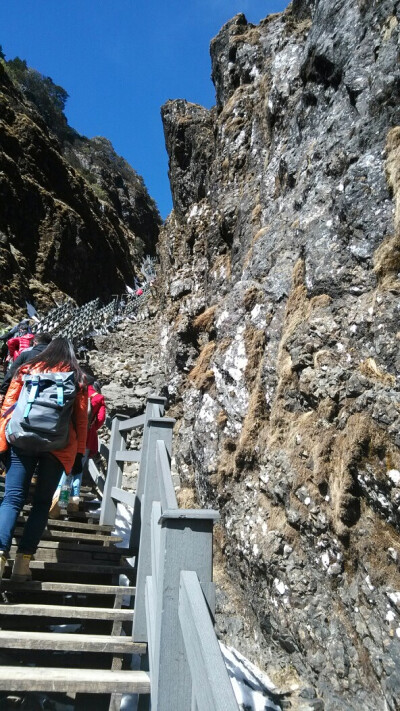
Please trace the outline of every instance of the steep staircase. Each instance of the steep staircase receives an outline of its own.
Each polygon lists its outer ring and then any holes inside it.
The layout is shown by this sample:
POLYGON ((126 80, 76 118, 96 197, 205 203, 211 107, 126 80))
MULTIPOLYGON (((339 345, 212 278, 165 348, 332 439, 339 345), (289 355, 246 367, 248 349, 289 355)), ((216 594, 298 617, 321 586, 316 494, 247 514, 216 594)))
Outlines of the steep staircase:
MULTIPOLYGON (((134 569, 125 562, 131 551, 116 546, 122 539, 112 534, 113 526, 98 524, 99 513, 87 511, 93 507, 94 494, 87 486, 83 491, 83 510, 64 520, 50 520, 32 565, 34 581, 26 583, 13 583, 8 577, 22 528, 18 527, 1 589, 0 620, 0 708, 6 708, 7 697, 17 693, 28 694, 28 700, 36 692, 58 693, 65 703, 73 703, 73 709, 119 709, 120 693, 150 693, 149 673, 129 670, 131 654, 146 654, 147 644, 131 642, 133 611, 131 604, 135 596, 134 569), (120 575, 126 576, 129 585, 120 585, 120 575)), ((25 510, 20 520, 21 525, 29 512, 25 510)))
POLYGON ((239 711, 213 626, 215 592, 212 576, 212 548, 213 526, 219 517, 218 511, 203 509, 179 509, 171 469, 172 434, 175 420, 164 416, 166 399, 157 395, 148 395, 144 414, 131 418, 117 414, 109 423, 111 430, 109 445, 102 444, 100 451, 108 463, 106 476, 89 460, 90 486, 83 488, 80 510, 59 520, 49 520, 31 567, 33 574, 32 582, 17 583, 10 580, 12 565, 30 506, 29 500, 21 512, 0 590, 0 711, 12 709, 16 694, 25 711, 38 711, 47 708, 57 711, 120 711, 122 694, 138 694, 140 711, 239 711), (132 510, 132 521, 123 540, 113 533, 119 503, 132 510), (138 470, 135 492, 123 488, 125 463, 138 470), (45 708, 42 703, 43 694, 48 694, 45 708))

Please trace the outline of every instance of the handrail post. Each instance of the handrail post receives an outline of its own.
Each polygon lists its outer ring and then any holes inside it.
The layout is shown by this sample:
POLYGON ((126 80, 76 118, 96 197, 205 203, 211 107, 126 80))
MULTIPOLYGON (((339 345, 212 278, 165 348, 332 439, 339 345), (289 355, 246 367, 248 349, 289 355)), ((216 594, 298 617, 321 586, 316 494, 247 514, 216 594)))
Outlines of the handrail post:
POLYGON ((141 505, 141 521, 140 544, 137 559, 137 568, 134 623, 133 628, 133 640, 147 642, 147 635, 145 611, 145 589, 146 577, 151 575, 151 516, 153 501, 160 501, 159 486, 157 472, 157 440, 163 440, 169 453, 171 453, 172 441, 172 430, 175 423, 175 419, 162 417, 164 418, 151 418, 144 424, 147 434, 147 450, 145 454, 144 489, 141 505))
POLYGON ((100 516, 100 524, 114 525, 115 521, 117 509, 117 504, 111 497, 111 491, 113 487, 120 487, 122 482, 123 474, 124 462, 117 462, 115 458, 116 452, 125 449, 125 434, 120 433, 119 429, 119 425, 125 416, 117 414, 112 421, 111 434, 109 450, 109 458, 107 471, 107 475, 104 486, 100 516))
POLYGON ((141 508, 145 485, 145 478, 147 469, 147 465, 149 445, 149 429, 147 425, 148 421, 152 416, 153 405, 156 404, 160 405, 161 414, 163 414, 166 401, 166 398, 152 395, 147 398, 145 414, 145 422, 143 427, 143 431, 141 453, 141 458, 137 482, 135 502, 132 518, 131 534, 130 536, 129 547, 132 551, 137 552, 139 548, 141 525, 141 508))
POLYGON ((179 709, 190 709, 192 702, 192 687, 190 670, 188 664, 178 615, 180 575, 182 570, 195 571, 201 582, 208 583, 212 582, 212 542, 213 524, 219 517, 218 512, 211 510, 176 510, 164 512, 160 520, 161 527, 160 544, 160 566, 157 590, 157 601, 153 663, 151 674, 152 689, 151 694, 152 708, 161 708, 165 711, 175 711, 179 709))

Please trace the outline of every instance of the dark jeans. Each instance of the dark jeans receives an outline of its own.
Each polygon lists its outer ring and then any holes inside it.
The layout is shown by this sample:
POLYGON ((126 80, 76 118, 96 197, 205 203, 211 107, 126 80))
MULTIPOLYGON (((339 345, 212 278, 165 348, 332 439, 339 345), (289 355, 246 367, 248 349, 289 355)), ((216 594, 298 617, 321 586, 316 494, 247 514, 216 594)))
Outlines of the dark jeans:
POLYGON ((32 508, 24 528, 23 534, 18 547, 19 552, 29 554, 35 553, 47 522, 49 511, 54 493, 63 470, 63 465, 52 453, 44 453, 37 455, 28 454, 17 448, 11 447, 7 453, 6 465, 5 494, 0 507, 0 550, 8 552, 11 546, 12 538, 18 516, 26 500, 31 480, 37 465, 37 482, 33 498, 32 508))

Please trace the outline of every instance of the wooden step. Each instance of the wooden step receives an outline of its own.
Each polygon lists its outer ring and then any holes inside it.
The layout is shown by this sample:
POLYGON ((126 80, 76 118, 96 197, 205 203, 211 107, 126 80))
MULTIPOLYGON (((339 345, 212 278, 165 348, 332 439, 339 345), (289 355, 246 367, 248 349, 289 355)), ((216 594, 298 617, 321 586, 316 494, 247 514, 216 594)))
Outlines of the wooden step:
MULTIPOLYGON (((92 546, 93 550, 88 550, 83 547, 77 546, 71 549, 40 546, 34 556, 34 560, 38 561, 59 562, 70 563, 68 562, 89 563, 97 564, 102 562, 105 564, 112 563, 116 565, 126 562, 121 560, 122 556, 118 549, 113 547, 107 548, 100 546, 92 546)), ((17 546, 12 546, 9 553, 9 558, 14 559, 17 551, 17 546)))
POLYGON ((83 510, 79 510, 74 512, 61 512, 61 519, 54 519, 57 520, 67 520, 73 522, 79 522, 94 521, 96 524, 99 519, 100 515, 100 510, 95 510, 91 512, 83 510))
MULTIPOLYGON (((117 575, 122 574, 133 577, 134 573, 134 569, 128 565, 116 565, 113 562, 109 564, 105 562, 82 563, 68 562, 58 562, 37 560, 33 560, 30 564, 31 570, 44 570, 47 572, 62 572, 87 573, 103 575, 117 575)), ((12 560, 7 560, 6 569, 12 567, 12 560)))
MULTIPOLYGON (((97 520, 99 518, 101 502, 96 502, 86 499, 80 502, 78 510, 71 512, 66 509, 60 509, 60 518, 55 520, 64 520, 65 516, 68 519, 80 519, 85 520, 89 518, 97 520)), ((26 516, 30 511, 32 502, 28 500, 22 509, 22 515, 26 516)))
MULTIPOLYGON (((68 539, 76 541, 78 539, 84 541, 95 541, 99 543, 103 543, 105 545, 122 542, 122 536, 103 535, 95 532, 90 533, 86 533, 79 531, 79 533, 68 530, 67 532, 60 529, 53 529, 51 530, 45 530, 42 536, 42 540, 66 540, 68 539)), ((20 537, 23 532, 23 528, 17 527, 14 532, 16 537, 20 537)), ((14 538, 12 542, 15 542, 14 538)))
POLYGON ((47 525, 49 529, 54 528, 61 528, 66 530, 73 529, 85 531, 94 530, 103 533, 111 534, 114 528, 114 525, 101 525, 97 523, 89 523, 77 521, 63 520, 54 519, 49 519, 47 525))
MULTIPOLYGON (((91 564, 106 564, 121 565, 121 554, 119 554, 117 549, 111 548, 109 549, 100 547, 100 550, 88 551, 83 550, 54 549, 39 547, 34 557, 35 561, 68 563, 91 564)), ((14 561, 17 549, 14 545, 10 551, 9 557, 14 561)))
MULTIPOLYGON (((99 500, 99 496, 97 492, 91 491, 87 491, 83 492, 81 488, 80 497, 81 501, 94 502, 101 504, 101 500, 99 500)), ((29 502, 35 491, 35 485, 31 484, 29 488, 27 500, 29 502)), ((0 500, 4 494, 5 488, 5 480, 1 481, 0 479, 0 500)))
MULTIPOLYGON (((108 552, 112 554, 118 553, 127 557, 131 557, 133 549, 111 545, 106 547, 95 542, 88 542, 85 540, 81 542, 80 539, 75 537, 60 541, 54 540, 41 540, 39 544, 40 548, 48 549, 76 551, 77 553, 82 552, 98 552, 104 555, 108 552)), ((16 547, 13 544, 11 551, 16 547)))
POLYGON ((145 654, 147 650, 147 644, 134 642, 130 636, 119 637, 108 635, 99 635, 73 634, 57 632, 29 632, 18 630, 18 632, 0 630, 0 649, 39 650, 47 650, 69 652, 89 652, 110 653, 145 654))
POLYGON ((93 505, 93 507, 100 507, 102 502, 100 498, 97 496, 86 494, 80 496, 80 502, 81 506, 82 504, 86 506, 93 505))
MULTIPOLYGON (((78 539, 74 539, 64 539, 60 541, 54 540, 44 540, 40 541, 38 549, 49 549, 61 551, 72 551, 78 554, 86 552, 91 552, 94 554, 99 554, 102 558, 108 555, 112 557, 118 554, 122 557, 127 558, 133 558, 137 552, 135 549, 116 546, 114 544, 107 546, 100 545, 95 542, 83 540, 82 542, 78 539)), ((13 545, 10 552, 16 550, 16 545, 13 545)))
MULTIPOLYGON (((97 523, 87 523, 85 522, 54 519, 48 519, 47 525, 48 529, 57 529, 82 531, 82 532, 97 531, 100 533, 105 533, 109 535, 114 529, 114 525, 100 525, 97 523)), ((19 516, 17 523, 20 525, 25 524, 27 518, 19 516)))
POLYGON ((108 608, 61 605, 19 604, 0 604, 0 615, 13 616, 48 617, 53 617, 67 619, 92 619, 118 621, 133 621, 133 609, 108 608))
POLYGON ((0 691, 61 692, 66 693, 70 692, 95 694, 126 693, 146 694, 150 693, 150 677, 147 672, 139 671, 118 671, 91 669, 51 668, 41 667, 0 666, 0 691))
POLYGON ((96 584, 88 584, 65 582, 32 581, 20 583, 2 578, 0 590, 3 591, 50 592, 70 594, 91 595, 116 595, 118 594, 135 595, 137 589, 132 586, 106 585, 96 584))

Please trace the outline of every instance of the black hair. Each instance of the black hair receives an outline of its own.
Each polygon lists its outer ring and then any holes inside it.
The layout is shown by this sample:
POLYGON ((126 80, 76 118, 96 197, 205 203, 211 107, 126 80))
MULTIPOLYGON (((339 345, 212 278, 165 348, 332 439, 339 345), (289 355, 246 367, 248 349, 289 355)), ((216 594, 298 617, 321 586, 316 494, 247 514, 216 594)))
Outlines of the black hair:
POLYGON ((80 367, 83 373, 84 377, 84 381, 86 385, 93 385, 96 379, 94 372, 90 365, 87 363, 83 364, 81 364, 80 367))
POLYGON ((97 393, 101 394, 101 385, 99 381, 98 380, 94 380, 93 384, 92 382, 92 387, 94 388, 97 393))
POLYGON ((85 377, 77 361, 72 343, 67 338, 61 337, 57 337, 49 344, 45 350, 33 359, 29 361, 29 368, 38 364, 42 364, 45 370, 50 370, 59 366, 67 368, 75 373, 76 382, 80 384, 85 384, 85 377))
POLYGON ((35 334, 33 342, 38 345, 43 344, 47 345, 51 343, 52 339, 52 338, 50 334, 45 332, 41 333, 39 333, 35 334))
POLYGON ((95 379, 95 375, 93 370, 89 364, 87 363, 85 363, 80 365, 81 369, 86 376, 90 376, 91 378, 95 379))

